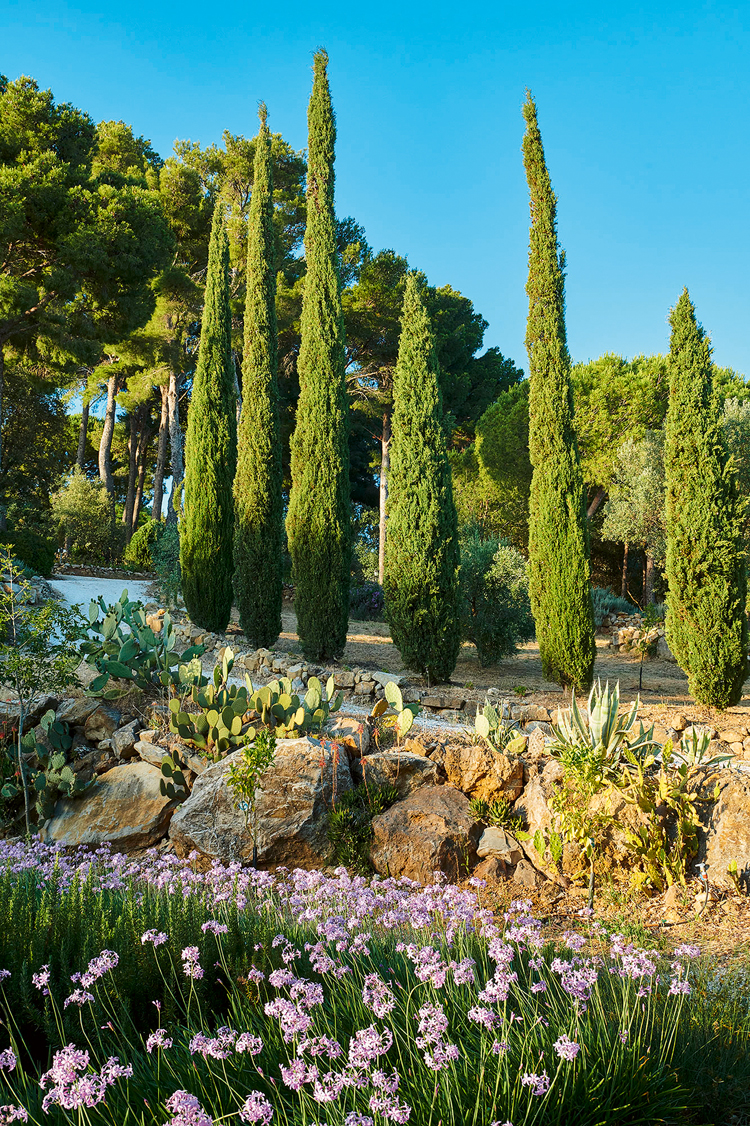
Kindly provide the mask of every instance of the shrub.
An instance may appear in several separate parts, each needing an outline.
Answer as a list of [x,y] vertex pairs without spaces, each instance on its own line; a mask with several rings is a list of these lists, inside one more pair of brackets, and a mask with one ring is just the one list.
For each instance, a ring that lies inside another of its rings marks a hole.
[[160,531],[164,526],[159,522],[149,519],[136,530],[125,550],[122,561],[125,568],[142,571],[153,569],[153,561],[152,550],[159,537]]
[[151,549],[153,568],[156,574],[156,582],[161,600],[171,607],[176,605],[181,595],[180,540],[178,526],[174,524],[163,524]]
[[0,532],[0,545],[11,548],[15,559],[21,562],[34,573],[49,577],[52,573],[55,557],[55,545],[49,540],[28,529],[20,529],[12,532]]
[[51,498],[52,510],[60,532],[60,544],[70,538],[73,551],[77,557],[94,562],[105,562],[111,554],[113,534],[110,502],[105,486],[99,480],[90,480],[77,468]]
[[351,619],[360,621],[371,620],[382,621],[384,617],[384,596],[382,588],[376,581],[366,581],[350,588],[350,608],[349,615]]
[[597,628],[601,626],[605,616],[612,613],[633,613],[635,608],[630,601],[615,595],[610,588],[594,587],[592,591],[592,596],[595,624]]
[[527,564],[519,552],[502,541],[493,538],[483,539],[478,528],[473,525],[463,532],[461,544],[460,595],[462,638],[475,643],[480,663],[483,667],[513,653],[518,642],[528,640],[534,636],[534,624],[529,600]]

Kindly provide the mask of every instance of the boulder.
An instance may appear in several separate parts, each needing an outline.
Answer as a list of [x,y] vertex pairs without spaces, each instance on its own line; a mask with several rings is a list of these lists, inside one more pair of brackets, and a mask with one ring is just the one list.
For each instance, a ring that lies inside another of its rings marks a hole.
[[437,765],[426,757],[406,752],[388,751],[364,756],[360,763],[360,770],[367,785],[381,786],[389,784],[395,785],[401,798],[423,785],[439,785],[439,774]]
[[381,671],[374,671],[369,674],[371,678],[383,688],[391,681],[398,686],[405,680],[405,675]]
[[423,786],[373,819],[372,825],[374,836],[369,857],[376,871],[383,876],[407,877],[425,884],[432,882],[436,871],[442,871],[453,883],[463,878],[476,853],[476,827],[468,798],[452,786]]
[[520,843],[502,828],[493,826],[484,830],[478,844],[477,854],[480,858],[493,857],[499,858],[508,864],[514,865],[524,858]]
[[545,876],[527,860],[521,860],[516,867],[513,876],[513,882],[522,887],[533,890],[539,887],[542,882],[546,880]]
[[676,663],[676,659],[672,653],[665,636],[658,639],[656,650],[656,655],[658,659],[664,660]]
[[355,675],[353,672],[345,670],[336,670],[334,677],[336,688],[350,689],[354,687],[355,679]]
[[[263,865],[314,868],[325,862],[329,852],[326,823],[326,816],[334,801],[334,790],[340,794],[353,787],[346,754],[334,755],[329,748],[310,738],[278,741],[275,761],[264,776],[257,794],[258,834],[258,859]],[[179,851],[186,853],[194,849],[208,857],[229,861],[252,858],[252,836],[246,825],[246,813],[237,806],[227,784],[229,769],[241,757],[242,751],[236,751],[218,763],[209,766],[196,778],[191,795],[178,809],[170,826],[170,837]]]
[[344,716],[337,716],[326,725],[325,736],[336,742],[342,743],[353,753],[351,757],[359,757],[368,753],[370,745],[370,727],[361,720],[354,717]]
[[124,726],[119,728],[112,733],[111,737],[112,747],[117,757],[126,759],[134,757],[135,753],[135,745],[138,738],[137,732],[140,725],[138,720],[134,720]]
[[475,744],[456,743],[447,745],[442,765],[450,785],[477,799],[492,801],[502,796],[513,802],[521,795],[523,787],[523,764],[521,760],[492,750],[484,742]]
[[732,884],[727,875],[729,862],[736,861],[739,874],[745,874],[745,880],[750,879],[750,778],[732,771],[721,771],[720,791],[718,799],[713,805],[705,822],[706,829],[698,859],[706,861],[710,883],[727,887]]
[[[36,699],[24,717],[24,730],[29,730],[36,725],[48,710],[56,710],[59,701],[54,697],[45,694]],[[19,704],[11,700],[2,700],[0,704],[0,724],[17,725],[19,716]]]
[[121,712],[110,706],[100,704],[96,709],[85,721],[84,732],[86,739],[92,742],[98,742],[103,739],[111,738],[113,734],[118,728],[122,720]]
[[160,793],[160,771],[147,763],[138,762],[112,768],[101,775],[84,795],[78,798],[62,798],[58,801],[52,818],[42,830],[42,839],[47,843],[59,843],[69,847],[87,846],[97,847],[109,842],[119,851],[151,847],[165,834],[174,808],[173,804]]
[[549,712],[546,708],[532,704],[524,704],[511,707],[511,717],[514,721],[525,723],[533,721],[536,722],[548,722],[550,718]]
[[481,879],[490,883],[498,881],[507,877],[508,871],[505,862],[500,858],[493,856],[488,856],[477,864],[472,873],[472,877],[476,879]]
[[89,697],[80,697],[65,700],[58,708],[56,714],[56,719],[61,722],[66,722],[72,727],[83,727],[88,719],[100,707],[100,701]]
[[148,763],[157,768],[161,771],[161,765],[163,760],[168,753],[166,748],[153,744],[145,740],[137,740],[134,744],[133,753],[138,756],[141,760]]

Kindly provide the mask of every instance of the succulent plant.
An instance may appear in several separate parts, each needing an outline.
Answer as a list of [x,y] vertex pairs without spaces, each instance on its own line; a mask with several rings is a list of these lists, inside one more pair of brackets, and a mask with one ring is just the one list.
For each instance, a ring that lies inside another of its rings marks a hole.
[[475,722],[475,733],[488,744],[492,751],[505,751],[520,735],[517,726],[505,723],[502,716],[492,704],[485,704],[481,710],[477,707]]
[[31,732],[24,742],[27,748],[35,751],[41,768],[33,777],[33,783],[38,796],[35,802],[39,826],[52,816],[59,796],[71,797],[81,795],[90,786],[91,782],[83,782],[73,769],[71,755],[72,740],[67,723],[55,720],[55,713],[50,710],[41,718],[40,725],[45,734],[46,743],[37,742]]
[[407,734],[420,710],[420,705],[414,702],[404,705],[401,690],[395,682],[389,681],[385,684],[384,697],[377,701],[371,712],[371,717],[376,719],[385,715],[388,711],[389,706],[393,709],[394,715],[390,720],[390,724],[395,728],[399,741]]
[[173,750],[164,757],[161,764],[160,793],[172,800],[183,801],[188,795],[189,791],[187,781],[184,774],[185,765],[177,751]]
[[176,650],[177,641],[169,613],[165,614],[161,631],[157,633],[147,624],[146,615],[141,603],[130,600],[125,590],[119,600],[108,606],[102,597],[90,604],[88,612],[88,631],[94,635],[81,645],[81,651],[101,673],[90,685],[89,694],[110,698],[120,694],[114,689],[105,690],[111,677],[129,680],[144,689],[154,685],[182,687],[183,691],[190,686],[204,684],[200,660],[204,646],[192,646],[179,655]]
[[549,744],[550,751],[568,765],[579,767],[587,766],[599,772],[609,773],[618,768],[627,752],[637,760],[642,760],[658,746],[653,737],[653,724],[647,731],[641,721],[636,731],[635,726],[640,700],[633,702],[627,714],[619,715],[620,696],[619,683],[611,690],[608,681],[603,689],[599,680],[591,690],[588,700],[587,715],[581,713],[573,693],[570,709],[560,713],[558,725],[553,725],[553,737]]

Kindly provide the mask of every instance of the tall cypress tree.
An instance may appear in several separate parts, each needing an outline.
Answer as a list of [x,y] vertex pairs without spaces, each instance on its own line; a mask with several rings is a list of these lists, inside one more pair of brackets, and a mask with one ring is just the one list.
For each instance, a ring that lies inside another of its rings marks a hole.
[[335,234],[334,195],[334,167],[335,123],[327,77],[328,54],[322,50],[315,53],[313,87],[308,112],[307,225],[305,235],[306,273],[302,304],[300,352],[298,362],[300,386],[296,425],[291,444],[291,493],[286,525],[292,562],[298,630],[303,651],[309,659],[322,660],[340,655],[345,647],[348,622],[351,551],[348,434],[348,404],[345,381],[344,333]]
[[458,603],[459,552],[457,522],[446,444],[437,364],[429,318],[421,298],[416,277],[412,273],[407,277],[398,359],[394,375],[392,429],[386,535],[384,584],[387,616],[393,639],[406,665],[426,675],[428,683],[448,680],[454,670],[460,646],[460,623]]
[[670,317],[671,335],[669,364],[670,388],[665,440],[667,559],[668,596],[667,635],[670,647],[689,680],[690,690],[698,703],[723,709],[739,702],[747,672],[748,635],[746,615],[746,584],[742,540],[742,517],[744,506],[738,497],[736,474],[724,448],[716,404],[713,396],[711,348],[685,288]]
[[229,251],[220,202],[215,209],[210,240],[199,354],[193,384],[185,447],[185,487],[183,515],[180,524],[180,556],[183,596],[189,616],[196,624],[213,631],[224,631],[229,620],[232,604],[234,512],[232,489],[236,466],[236,399],[231,348],[231,316],[229,296]]
[[523,142],[523,157],[530,194],[531,217],[528,282],[529,311],[526,339],[530,370],[529,449],[533,470],[529,507],[529,571],[530,593],[544,675],[555,682],[582,690],[592,684],[595,655],[595,638],[590,576],[590,553],[584,486],[573,426],[573,403],[564,314],[564,253],[558,246],[556,213],[557,199],[552,189],[537,121],[536,106],[529,92],[523,111],[527,127]]
[[271,140],[265,104],[259,111],[261,125],[255,150],[253,187],[250,207],[246,297],[244,327],[243,384],[242,406],[238,431],[238,458],[234,489],[235,510],[234,585],[242,629],[255,647],[268,647],[276,641],[281,629],[282,583],[282,468],[278,413],[276,295],[274,245]]

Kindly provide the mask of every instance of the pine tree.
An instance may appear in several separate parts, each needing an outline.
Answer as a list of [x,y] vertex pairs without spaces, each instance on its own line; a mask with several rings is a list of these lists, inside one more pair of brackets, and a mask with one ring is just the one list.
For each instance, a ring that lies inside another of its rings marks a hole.
[[242,408],[239,421],[237,473],[234,484],[235,515],[234,586],[242,629],[255,648],[272,646],[281,630],[282,582],[282,470],[278,412],[276,305],[276,279],[274,259],[273,192],[270,134],[265,105],[260,106],[261,125],[254,158],[254,177],[250,209],[244,339]]
[[724,709],[739,702],[747,672],[748,634],[745,612],[746,586],[742,540],[744,504],[739,500],[734,466],[724,450],[719,416],[713,394],[711,346],[685,289],[670,316],[671,334],[669,363],[670,385],[665,444],[668,605],[667,638],[674,655],[689,679],[690,690],[699,704]]
[[335,121],[327,78],[327,54],[320,50],[315,54],[313,87],[308,112],[307,225],[305,235],[306,272],[301,317],[301,343],[298,364],[300,387],[296,424],[291,446],[291,493],[286,525],[292,562],[298,630],[303,651],[310,660],[325,660],[343,653],[348,623],[351,551],[348,434],[348,404],[345,381],[344,333],[335,234],[334,195],[334,168]]
[[229,247],[219,202],[215,209],[210,242],[198,361],[193,383],[185,447],[184,511],[180,524],[180,558],[183,596],[189,616],[198,625],[211,631],[224,631],[229,620],[232,604],[234,511],[232,489],[236,465],[236,399],[231,348],[231,315],[229,299]]
[[415,275],[407,277],[398,357],[393,384],[393,411],[384,581],[386,612],[393,639],[406,665],[427,676],[428,683],[448,680],[455,667],[460,645],[460,620],[458,600],[459,543],[450,467],[447,455],[437,363],[428,315],[420,295]]
[[533,472],[529,505],[529,569],[530,593],[544,675],[550,680],[582,691],[592,684],[595,655],[594,623],[590,578],[590,557],[584,486],[573,426],[573,404],[564,314],[564,254],[558,247],[556,212],[557,201],[552,189],[537,121],[536,105],[529,93],[523,111],[527,127],[523,143],[523,156],[530,194],[531,219],[528,282],[529,311],[526,339],[530,370],[529,447]]

